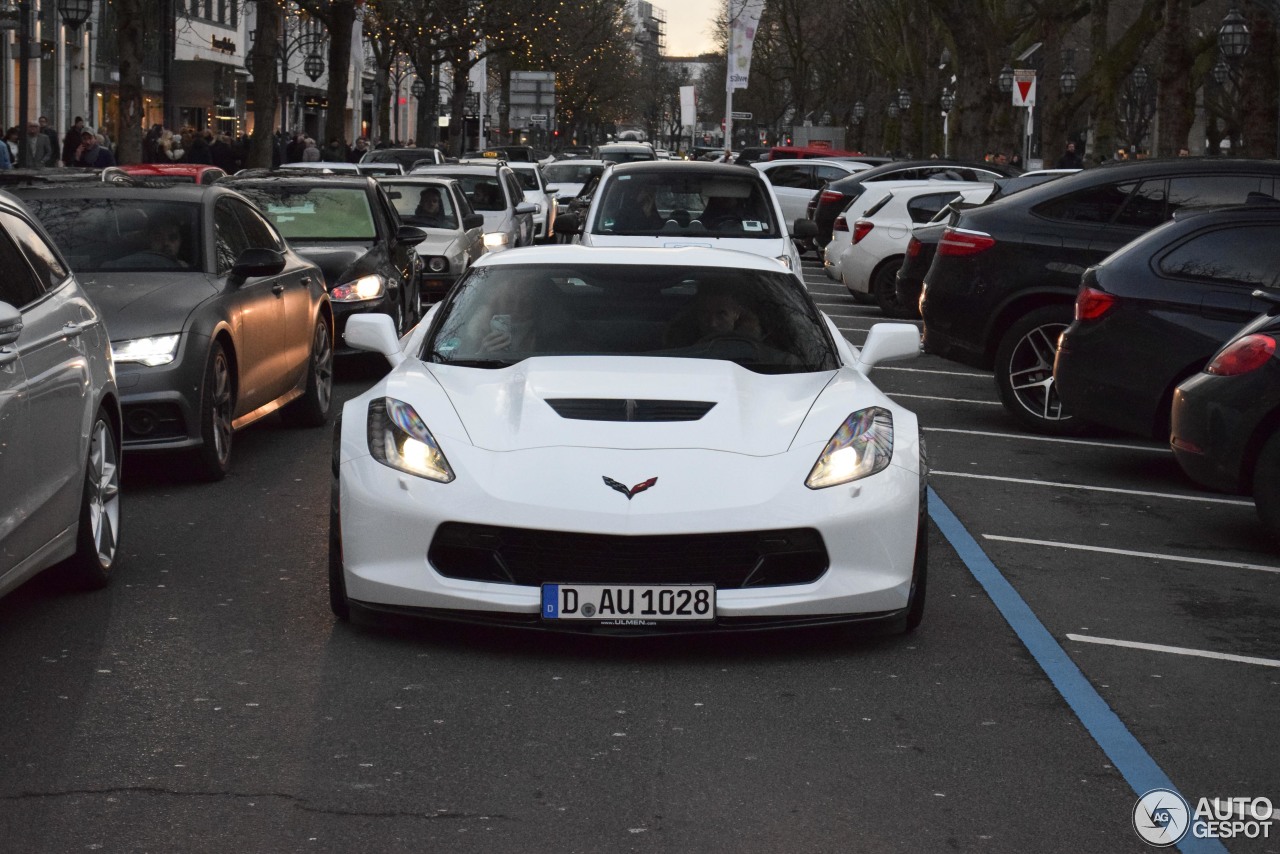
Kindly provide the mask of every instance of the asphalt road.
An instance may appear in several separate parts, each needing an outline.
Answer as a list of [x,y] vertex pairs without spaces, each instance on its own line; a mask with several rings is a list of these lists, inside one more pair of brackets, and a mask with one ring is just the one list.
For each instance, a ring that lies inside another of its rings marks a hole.
[[[123,562],[111,588],[74,596],[43,577],[0,600],[0,664],[9,685],[0,698],[0,850],[20,852],[118,851],[925,852],[1116,852],[1148,850],[1131,827],[1136,788],[1156,769],[1188,796],[1279,798],[1280,556],[1257,527],[1251,504],[1193,489],[1164,448],[1121,437],[1052,442],[1020,433],[1002,413],[991,377],[930,356],[874,370],[876,383],[920,414],[935,474],[929,600],[923,626],[911,637],[869,638],[826,632],[657,642],[535,637],[501,632],[422,627],[379,630],[337,624],[328,611],[325,568],[330,430],[289,430],[272,419],[236,435],[232,474],[222,484],[188,484],[166,462],[126,459]],[[877,317],[809,267],[810,290],[856,345]],[[351,397],[377,378],[376,363],[341,364],[339,398]],[[1280,851],[1274,839],[1228,841],[1230,851]],[[1115,719],[1098,727],[1090,692]],[[1109,755],[1126,733],[1137,750]],[[1181,652],[1118,646],[1116,642],[1161,645]]]

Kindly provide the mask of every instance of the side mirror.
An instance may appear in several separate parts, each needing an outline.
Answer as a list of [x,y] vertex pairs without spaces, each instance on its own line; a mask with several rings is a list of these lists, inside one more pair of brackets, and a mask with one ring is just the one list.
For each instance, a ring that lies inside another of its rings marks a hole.
[[809,239],[817,237],[818,231],[816,223],[812,220],[805,218],[798,218],[793,222],[792,233],[792,237],[799,239]]
[[921,348],[921,338],[920,329],[912,323],[878,323],[873,325],[859,354],[856,369],[864,375],[868,374],[872,367],[881,362],[917,357]]
[[234,276],[242,279],[275,275],[281,272],[284,268],[286,263],[284,255],[277,251],[265,248],[248,248],[241,253],[231,271]]
[[557,233],[581,233],[582,227],[582,223],[578,214],[570,212],[557,217],[555,226]]
[[483,228],[484,224],[484,218],[482,214],[473,213],[469,215],[464,216],[462,221],[464,229],[469,230],[476,228]]
[[415,245],[427,239],[429,235],[424,229],[416,226],[402,225],[397,232],[396,237],[397,242],[406,243],[410,243]]
[[394,368],[398,366],[405,358],[400,346],[393,320],[389,315],[377,313],[351,315],[348,319],[343,337],[347,345],[354,349],[382,354]]
[[558,186],[544,186],[544,192],[550,194],[558,194],[559,190]]
[[19,338],[23,328],[22,316],[20,311],[8,303],[0,301],[0,346],[12,344]]
[[516,205],[514,211],[516,215],[532,214],[536,213],[537,207],[534,203],[523,202]]

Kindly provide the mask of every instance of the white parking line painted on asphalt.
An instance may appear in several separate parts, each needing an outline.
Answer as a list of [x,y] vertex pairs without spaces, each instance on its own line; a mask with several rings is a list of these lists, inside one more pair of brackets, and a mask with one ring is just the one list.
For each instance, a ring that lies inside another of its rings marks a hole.
[[886,392],[890,397],[897,398],[906,398],[932,400],[946,402],[963,403],[998,406],[1003,405],[998,401],[981,400],[969,399],[962,399],[925,395],[921,395],[891,392]]
[[918,373],[935,374],[959,377],[972,377],[989,379],[993,376],[990,374],[930,369],[896,367],[886,365],[877,367],[882,370],[898,371]]
[[1197,495],[1144,491],[1076,484],[978,474],[973,473],[930,470],[930,476],[956,477],[1039,486],[1045,486],[1086,491],[1113,493],[1148,497],[1242,506],[1254,506],[1252,501],[1211,497]]
[[1130,557],[1138,557],[1228,568],[1245,569],[1280,574],[1280,567],[1202,558],[1196,558],[1178,555],[1135,551],[1052,541],[984,534],[982,538],[997,541],[1074,550],[1095,552]]
[[1246,656],[1194,649],[1081,635],[1068,633],[1066,637],[1071,640],[1079,642],[1105,645],[1190,656],[1272,667],[1280,667],[1280,660]]
[[[922,427],[927,431],[951,433],[980,436],[1066,444],[1072,445],[1089,446],[1131,451],[1142,451],[1166,454],[1172,454],[1171,448],[1154,445],[1144,445],[1035,435],[969,430],[956,428]],[[876,366],[876,370],[894,370],[891,368]],[[957,374],[961,376],[977,376],[970,374]]]

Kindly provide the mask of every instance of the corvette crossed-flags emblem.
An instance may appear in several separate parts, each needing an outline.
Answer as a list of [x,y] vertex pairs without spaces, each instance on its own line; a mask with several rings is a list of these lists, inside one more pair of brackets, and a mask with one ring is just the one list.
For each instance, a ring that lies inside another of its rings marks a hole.
[[648,489],[657,483],[658,478],[654,477],[629,488],[623,484],[606,476],[603,479],[604,483],[612,489],[619,492],[631,500],[635,495]]

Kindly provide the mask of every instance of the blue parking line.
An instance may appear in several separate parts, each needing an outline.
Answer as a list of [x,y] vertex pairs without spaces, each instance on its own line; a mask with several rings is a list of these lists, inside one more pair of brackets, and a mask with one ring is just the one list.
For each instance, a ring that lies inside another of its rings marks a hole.
[[[927,492],[930,516],[1061,695],[1137,796],[1158,788],[1179,791],[1100,695],[935,491],[930,487]],[[1184,854],[1226,854],[1226,848],[1216,839],[1197,838],[1191,827],[1176,848]]]

